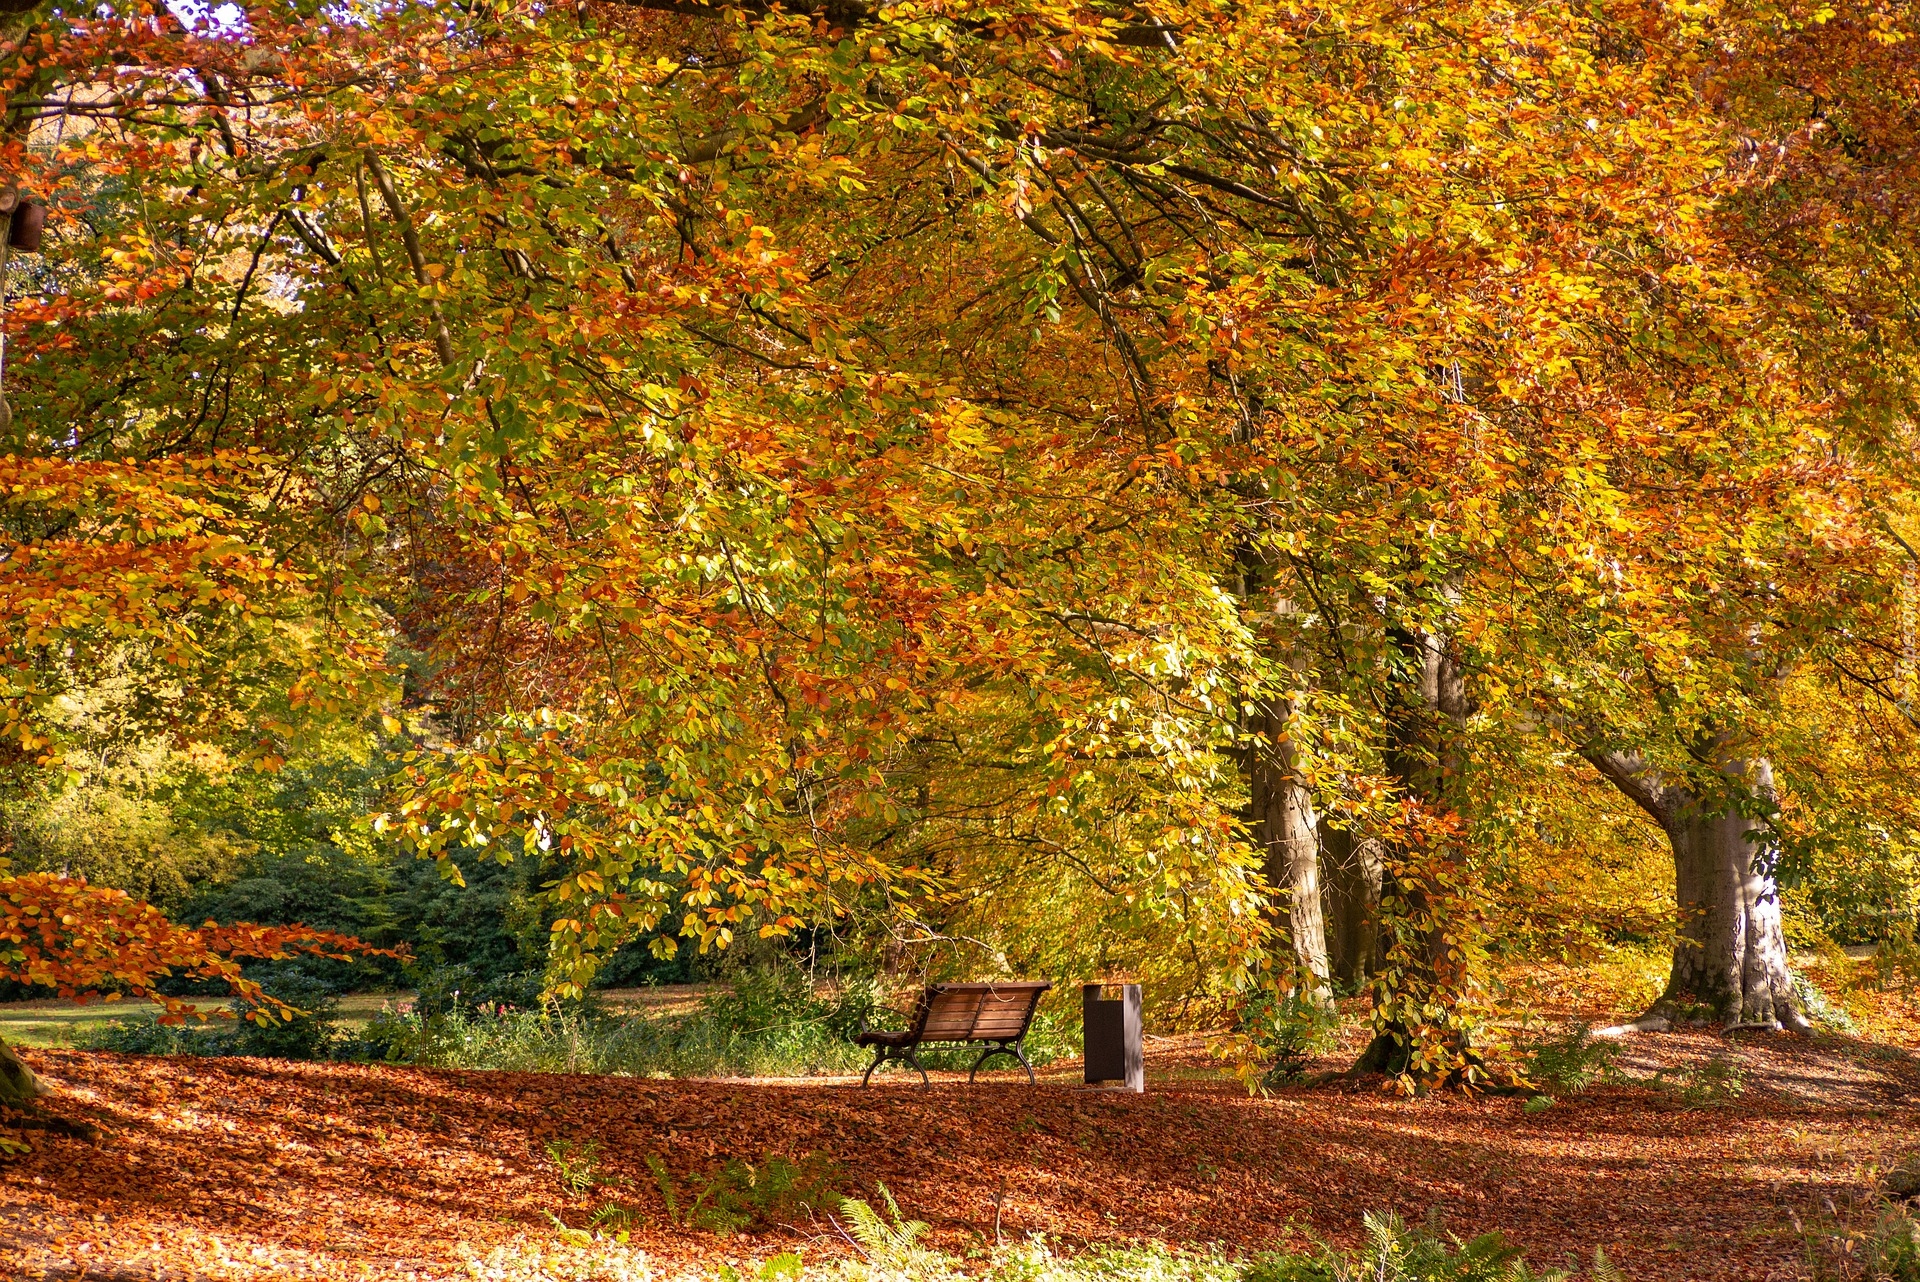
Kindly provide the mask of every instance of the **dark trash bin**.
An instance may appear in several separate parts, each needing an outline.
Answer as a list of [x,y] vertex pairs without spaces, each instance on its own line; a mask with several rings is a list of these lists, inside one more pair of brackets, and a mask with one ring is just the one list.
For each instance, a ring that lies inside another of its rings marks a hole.
[[1144,1092],[1144,1068],[1140,986],[1133,984],[1116,985],[1088,984],[1083,986],[1083,1018],[1085,1081],[1089,1084],[1120,1083],[1123,1089],[1137,1093]]
[[12,211],[7,231],[7,243],[10,248],[25,253],[40,253],[47,208],[40,202],[28,200],[22,202]]

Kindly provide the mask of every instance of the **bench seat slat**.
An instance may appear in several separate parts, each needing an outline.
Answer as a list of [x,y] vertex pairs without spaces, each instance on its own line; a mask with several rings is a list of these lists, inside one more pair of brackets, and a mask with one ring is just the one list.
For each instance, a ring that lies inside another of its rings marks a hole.
[[982,1003],[982,994],[943,994],[936,998],[923,1029],[923,1040],[968,1040],[973,1037]]
[[1040,998],[1053,987],[1050,981],[1010,981],[994,983],[946,983],[929,985],[917,1002],[910,1027],[901,1031],[867,1030],[855,1039],[858,1044],[904,1050],[928,1042],[956,1042],[1017,1043],[1028,1031]]
[[995,1040],[1018,1037],[1024,1032],[1028,1022],[1026,1012],[1022,1011],[1012,1014],[983,1016],[974,1029],[972,1040]]

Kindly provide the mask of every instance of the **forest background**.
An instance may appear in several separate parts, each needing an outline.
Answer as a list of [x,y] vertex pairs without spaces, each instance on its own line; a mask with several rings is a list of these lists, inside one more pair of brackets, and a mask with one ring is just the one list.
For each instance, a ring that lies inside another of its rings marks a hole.
[[[514,1004],[702,972],[732,948],[842,975],[1140,979],[1163,1022],[1237,1026],[1259,1060],[1337,986],[1371,997],[1369,1063],[1413,1086],[1500,1078],[1498,957],[1666,950],[1670,974],[1644,1024],[1805,1025],[1787,945],[1911,944],[1920,898],[1915,779],[1914,261],[1920,104],[1911,12],[1890,4],[795,5],[635,3],[5,11],[6,160],[11,208],[44,211],[44,238],[10,260],[0,492],[7,930],[12,990],[171,992],[182,968],[246,996],[289,967],[332,989],[400,983]],[[273,959],[308,936],[134,928],[108,886],[191,923],[301,924],[413,957]]]

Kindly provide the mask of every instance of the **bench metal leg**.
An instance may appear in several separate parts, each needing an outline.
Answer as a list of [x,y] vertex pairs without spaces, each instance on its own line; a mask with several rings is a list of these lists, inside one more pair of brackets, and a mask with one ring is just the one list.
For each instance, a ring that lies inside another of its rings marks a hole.
[[880,1047],[862,1077],[862,1086],[866,1088],[873,1072],[885,1062],[896,1061],[909,1064],[919,1072],[922,1078],[923,1088],[930,1088],[930,1079],[924,1068],[920,1063],[912,1047],[901,1049],[886,1047]]
[[1032,1067],[1024,1055],[1020,1041],[997,1043],[990,1046],[976,1059],[969,1072],[969,1084],[973,1083],[978,1069],[990,1058],[997,1055],[1011,1055],[1017,1059],[1027,1071],[1030,1085],[1037,1084]]

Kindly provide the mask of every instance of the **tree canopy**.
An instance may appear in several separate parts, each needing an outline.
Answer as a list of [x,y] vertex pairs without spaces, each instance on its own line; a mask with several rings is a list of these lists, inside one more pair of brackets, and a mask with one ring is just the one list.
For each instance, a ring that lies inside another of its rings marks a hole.
[[[273,770],[339,722],[383,716],[403,744],[380,830],[460,878],[460,859],[549,860],[553,984],[576,993],[615,945],[642,936],[661,954],[834,922],[1033,971],[1124,970],[1217,1001],[1286,969],[1280,936],[1324,982],[1280,849],[1336,831],[1377,853],[1384,934],[1374,1017],[1396,1068],[1431,1078],[1479,1071],[1492,881],[1559,823],[1603,827],[1636,803],[1683,847],[1714,823],[1769,887],[1914,857],[1914,108],[1913,15],[1890,3],[1126,3],[582,4],[141,6],[8,17],[5,169],[50,211],[42,251],[9,267],[0,611],[6,765],[20,781],[58,775],[78,747],[73,709],[134,672],[123,732],[223,743],[234,760]],[[1731,1018],[1789,1018],[1791,1002],[1734,993]],[[1093,901],[1103,928],[1069,929]]]

